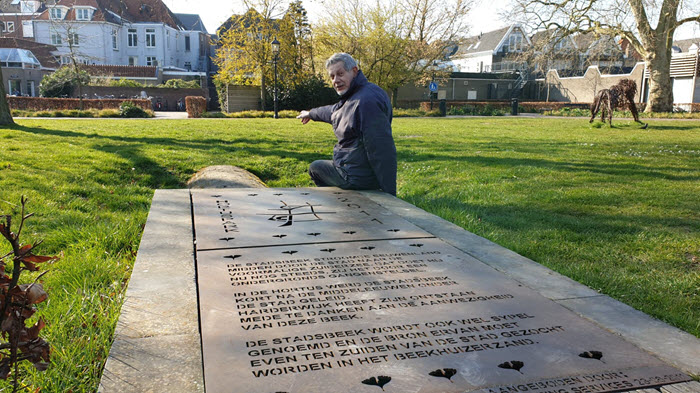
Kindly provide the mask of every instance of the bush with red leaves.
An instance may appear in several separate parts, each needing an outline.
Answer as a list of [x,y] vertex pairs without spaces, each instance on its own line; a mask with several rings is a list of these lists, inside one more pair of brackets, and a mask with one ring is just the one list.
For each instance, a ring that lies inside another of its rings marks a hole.
[[[19,378],[18,364],[25,360],[31,362],[38,370],[43,371],[48,367],[50,356],[50,346],[43,338],[39,337],[40,332],[45,326],[44,320],[40,318],[33,326],[26,326],[26,320],[33,316],[37,309],[36,305],[45,301],[48,297],[41,284],[37,282],[45,272],[41,274],[30,284],[19,284],[20,275],[24,271],[36,272],[40,270],[39,264],[57,260],[59,256],[43,256],[34,254],[34,250],[40,243],[23,245],[20,241],[20,235],[25,222],[33,214],[25,214],[26,199],[22,196],[20,222],[16,232],[12,232],[12,215],[0,216],[0,234],[10,243],[12,251],[0,258],[0,379],[6,379],[12,374],[13,384],[13,392],[17,391]],[[11,276],[7,271],[9,261],[11,261]]]
[[199,118],[206,110],[206,98],[199,96],[186,96],[185,99],[186,106],[186,110],[188,114],[188,118]]

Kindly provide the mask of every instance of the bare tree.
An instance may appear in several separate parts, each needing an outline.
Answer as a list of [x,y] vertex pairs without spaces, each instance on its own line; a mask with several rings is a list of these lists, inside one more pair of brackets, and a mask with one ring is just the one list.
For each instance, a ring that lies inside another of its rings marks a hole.
[[82,62],[87,62],[91,60],[100,60],[81,51],[81,45],[85,45],[96,39],[100,41],[101,37],[92,37],[80,32],[83,25],[73,20],[64,19],[60,20],[49,19],[50,23],[50,30],[59,36],[60,41],[69,51],[62,56],[67,56],[73,69],[75,77],[74,82],[77,88],[77,95],[79,99],[79,109],[84,110],[83,95],[83,81],[81,77],[81,68]]
[[643,0],[513,0],[515,5],[511,19],[519,19],[525,24],[535,29],[546,28],[557,28],[569,35],[585,33],[603,36],[626,38],[643,57],[650,75],[649,90],[649,101],[645,111],[652,112],[667,112],[673,110],[673,98],[671,86],[670,70],[673,36],[676,29],[683,24],[700,22],[700,12],[697,4],[682,0],[647,1]]
[[392,102],[396,103],[398,88],[410,82],[425,82],[435,71],[434,61],[444,60],[449,48],[460,43],[467,31],[466,16],[472,4],[471,0],[408,0],[365,2],[358,0],[347,0],[328,10],[327,15],[314,30],[314,41],[316,48],[317,58],[323,59],[335,52],[347,52],[358,60],[366,76],[373,82],[392,93]]
[[553,74],[548,71],[554,69],[564,76],[570,74],[579,70],[581,54],[580,51],[576,46],[571,36],[568,36],[558,29],[552,29],[535,33],[531,38],[531,45],[519,54],[517,60],[529,65],[530,71],[537,77],[544,77],[545,100],[549,101]]

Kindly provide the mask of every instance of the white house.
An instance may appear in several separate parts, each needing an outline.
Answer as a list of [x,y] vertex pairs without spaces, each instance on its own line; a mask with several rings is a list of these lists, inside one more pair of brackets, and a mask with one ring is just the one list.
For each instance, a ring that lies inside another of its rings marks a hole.
[[[189,29],[167,7],[161,0],[50,0],[45,3],[45,9],[23,26],[25,36],[39,42],[53,45],[58,48],[61,63],[70,63],[74,57],[77,61],[87,64],[156,66],[162,69],[182,73],[206,74],[209,68],[208,56],[209,52],[208,34],[204,28]],[[194,19],[201,21],[198,16],[187,15],[190,25]]]
[[481,34],[467,39],[465,44],[460,46],[457,51],[450,59],[461,72],[511,72],[522,69],[523,65],[522,61],[517,58],[520,53],[532,44],[520,25],[515,24],[501,29]]
[[[672,80],[674,104],[687,104],[700,102],[700,68],[700,37],[676,41],[674,40],[670,72]],[[678,105],[683,109],[690,110],[690,106]]]

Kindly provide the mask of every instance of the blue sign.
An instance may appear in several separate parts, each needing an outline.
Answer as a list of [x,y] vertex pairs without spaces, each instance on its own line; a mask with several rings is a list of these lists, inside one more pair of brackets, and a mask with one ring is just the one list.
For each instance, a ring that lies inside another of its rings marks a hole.
[[429,90],[432,92],[436,92],[438,89],[438,84],[435,82],[430,82],[429,86]]

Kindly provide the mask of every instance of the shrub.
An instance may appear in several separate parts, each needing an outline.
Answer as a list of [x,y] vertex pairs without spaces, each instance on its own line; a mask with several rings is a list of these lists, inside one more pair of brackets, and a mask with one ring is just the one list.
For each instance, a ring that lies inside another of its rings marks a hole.
[[178,79],[171,79],[166,81],[162,84],[155,86],[161,88],[186,88],[193,89],[200,88],[199,82],[194,80],[189,81]]
[[115,80],[110,81],[109,86],[118,87],[144,87],[144,85],[143,84],[136,81],[122,78],[121,79]]
[[[29,97],[22,97],[8,96],[7,100],[11,109],[35,111],[47,111],[73,109],[78,109],[80,100],[76,98],[51,98]],[[122,99],[82,99],[84,109],[119,109],[119,107],[124,100]],[[147,99],[134,99],[130,101],[145,110],[151,109],[151,101]]]
[[145,118],[150,117],[148,113],[142,108],[137,106],[131,101],[123,101],[119,108],[119,112],[121,117],[132,118]]
[[510,110],[503,107],[498,107],[489,103],[484,105],[465,105],[461,107],[451,107],[447,112],[448,115],[462,115],[485,116],[502,116],[510,112]]
[[[294,110],[298,111],[335,103],[338,99],[337,93],[330,87],[325,82],[323,77],[319,75],[311,75],[296,85],[290,86],[279,86],[278,104],[279,109]],[[266,108],[273,108],[274,102],[274,88],[273,84],[268,84],[266,91],[266,97],[265,102]]]
[[120,117],[121,115],[120,111],[119,110],[111,109],[104,109],[99,111],[98,111],[95,117],[103,118]]
[[393,116],[396,117],[440,117],[441,115],[439,109],[433,109],[432,111],[428,110],[428,111],[420,109],[409,109],[395,108],[393,111]]
[[[82,110],[84,111],[76,110],[43,111],[12,110],[13,117],[72,117],[93,118],[97,118],[120,117],[120,111],[113,109],[106,109],[100,110],[94,109]],[[147,116],[145,117],[152,117],[152,113],[149,111],[145,111]]]
[[225,113],[221,112],[205,112],[200,116],[203,118],[226,118],[227,116]]
[[206,110],[206,98],[199,96],[187,96],[185,99],[186,106],[186,110],[189,118],[199,118]]
[[43,77],[39,87],[40,95],[43,97],[52,97],[71,96],[79,81],[83,85],[88,85],[90,81],[90,76],[86,71],[80,70],[76,72],[74,67],[64,66],[54,72]]

